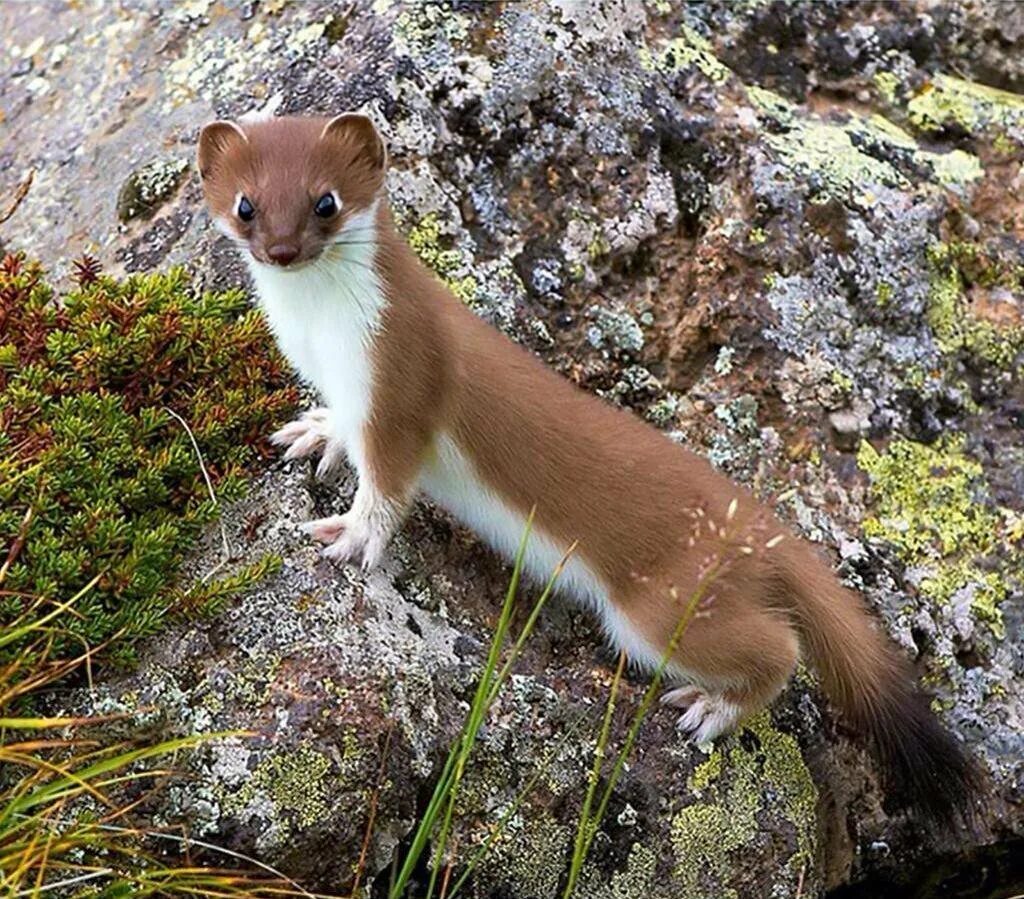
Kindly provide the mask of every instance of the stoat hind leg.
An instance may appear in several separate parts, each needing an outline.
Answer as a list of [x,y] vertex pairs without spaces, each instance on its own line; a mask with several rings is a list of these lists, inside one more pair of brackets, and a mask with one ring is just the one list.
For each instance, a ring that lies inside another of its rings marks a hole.
[[333,435],[330,410],[324,407],[316,407],[306,412],[273,433],[269,438],[271,443],[280,447],[287,447],[283,458],[288,461],[308,457],[319,453],[323,453],[316,472],[317,477],[323,479],[331,475],[340,465],[345,457],[344,443]]
[[692,734],[694,741],[699,744],[714,740],[721,735],[732,731],[745,716],[743,707],[730,701],[724,693],[711,693],[695,687],[687,687],[668,691],[662,698],[662,703],[686,709],[676,723],[679,730]]
[[[789,620],[756,599],[731,590],[727,583],[715,591],[715,600],[689,622],[670,662],[667,674],[679,682],[663,695],[661,703],[683,710],[678,722],[679,730],[688,732],[697,743],[709,742],[730,731],[771,702],[786,684],[795,667],[799,652],[798,636]],[[677,624],[684,605],[654,594],[634,591],[627,606],[634,628],[650,647],[650,656],[660,659]]]

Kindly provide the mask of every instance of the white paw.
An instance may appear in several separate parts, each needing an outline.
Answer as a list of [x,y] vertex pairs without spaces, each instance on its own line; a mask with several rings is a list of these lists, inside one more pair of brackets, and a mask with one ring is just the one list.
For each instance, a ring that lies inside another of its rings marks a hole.
[[344,450],[340,442],[332,437],[330,426],[330,414],[328,408],[318,407],[303,413],[300,417],[285,425],[270,436],[270,442],[277,446],[287,447],[284,458],[289,461],[305,458],[322,451],[324,455],[317,470],[317,476],[325,476],[344,458]]
[[691,688],[683,688],[689,691],[693,691],[687,701],[687,709],[677,722],[677,729],[691,734],[695,743],[700,744],[712,741],[721,735],[734,729],[741,717],[741,708],[718,694],[710,694]]
[[322,456],[316,470],[316,477],[320,480],[326,480],[335,474],[342,466],[346,459],[346,452],[343,444],[340,440],[334,439],[327,442],[324,447]]
[[359,561],[361,568],[365,571],[369,571],[379,563],[388,542],[388,536],[373,528],[365,517],[356,516],[352,511],[345,514],[307,522],[300,526],[301,530],[328,545],[323,551],[324,556],[337,564]]
[[659,699],[662,705],[685,709],[690,707],[695,701],[703,695],[703,691],[695,686],[690,685],[674,688],[669,690]]

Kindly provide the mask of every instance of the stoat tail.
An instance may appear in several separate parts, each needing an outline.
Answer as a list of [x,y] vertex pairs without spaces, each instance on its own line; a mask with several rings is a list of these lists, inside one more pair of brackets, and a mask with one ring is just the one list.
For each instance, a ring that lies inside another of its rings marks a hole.
[[769,557],[781,599],[793,615],[803,642],[820,676],[826,693],[853,727],[866,738],[895,796],[937,826],[951,827],[971,822],[971,799],[976,787],[976,770],[957,738],[944,729],[931,711],[929,697],[918,688],[910,670],[882,630],[874,624],[858,595],[840,585],[829,566],[807,545],[788,540],[772,550]]

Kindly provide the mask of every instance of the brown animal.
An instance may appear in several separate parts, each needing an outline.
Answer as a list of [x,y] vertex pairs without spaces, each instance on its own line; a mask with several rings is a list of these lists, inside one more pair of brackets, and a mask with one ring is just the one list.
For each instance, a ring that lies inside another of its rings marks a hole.
[[[245,251],[262,305],[282,349],[327,403],[272,435],[292,459],[322,451],[321,474],[346,456],[358,472],[359,486],[350,511],[307,524],[332,560],[375,565],[417,494],[423,491],[507,557],[516,550],[530,509],[537,509],[525,567],[537,577],[547,577],[571,542],[578,542],[559,587],[595,610],[612,644],[649,669],[668,656],[666,674],[677,683],[664,700],[685,709],[678,724],[700,741],[713,740],[771,701],[787,683],[802,649],[813,659],[829,696],[855,728],[867,735],[899,792],[934,818],[966,811],[973,772],[956,740],[940,727],[897,653],[869,617],[857,595],[842,587],[812,547],[794,535],[747,492],[634,416],[579,390],[474,314],[423,266],[393,227],[384,192],[387,152],[372,122],[359,114],[331,118],[279,118],[250,123],[214,122],[201,132],[198,160],[207,202],[217,226]],[[691,599],[700,605],[673,652],[670,644]]]

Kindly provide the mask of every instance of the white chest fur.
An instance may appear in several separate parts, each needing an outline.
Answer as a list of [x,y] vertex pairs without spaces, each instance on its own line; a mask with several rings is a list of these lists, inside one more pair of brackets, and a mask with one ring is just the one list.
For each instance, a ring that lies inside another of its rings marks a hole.
[[331,432],[343,441],[352,462],[362,471],[362,434],[370,409],[372,385],[372,345],[386,301],[372,262],[373,245],[329,247],[317,261],[293,271],[252,262],[250,266],[262,305],[281,350],[302,376],[316,388],[331,411]]

